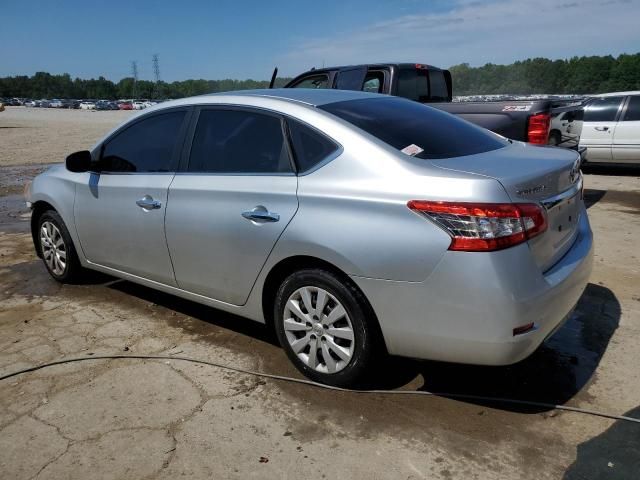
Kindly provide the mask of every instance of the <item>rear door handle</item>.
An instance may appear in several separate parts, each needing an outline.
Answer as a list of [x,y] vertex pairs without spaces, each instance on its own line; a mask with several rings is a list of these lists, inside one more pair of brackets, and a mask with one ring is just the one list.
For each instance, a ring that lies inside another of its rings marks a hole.
[[136,205],[148,211],[149,210],[160,209],[163,204],[159,201],[153,199],[150,195],[146,195],[140,199],[136,201]]
[[268,211],[265,206],[260,205],[255,207],[251,210],[242,212],[241,214],[244,218],[258,223],[275,222],[279,221],[281,215]]
[[598,127],[595,127],[595,130],[600,131],[608,131],[609,129],[610,128],[606,126],[600,127],[596,126]]

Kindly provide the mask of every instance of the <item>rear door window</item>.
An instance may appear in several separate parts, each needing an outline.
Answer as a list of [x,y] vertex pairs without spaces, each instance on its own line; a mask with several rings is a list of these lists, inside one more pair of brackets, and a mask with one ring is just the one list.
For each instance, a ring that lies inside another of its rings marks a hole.
[[435,102],[441,102],[449,100],[449,93],[447,84],[445,76],[443,71],[437,70],[428,70],[429,79],[430,83],[430,101]]
[[328,75],[324,74],[320,74],[307,77],[301,80],[297,83],[292,86],[292,88],[301,88],[322,89],[330,88],[329,87]]
[[640,96],[631,96],[628,103],[626,112],[623,121],[640,121]]
[[475,154],[495,150],[507,145],[507,141],[488,131],[454,116],[428,106],[401,98],[400,97],[379,97],[331,103],[318,107],[352,124],[396,149],[412,156],[425,159],[440,159]]
[[188,171],[195,172],[230,174],[280,174],[293,172],[287,146],[284,140],[281,117],[259,112],[242,110],[205,109],[200,112],[191,148]]
[[317,166],[325,160],[339,148],[337,144],[327,137],[316,130],[292,119],[288,119],[287,122],[289,129],[296,163],[297,163],[299,173],[305,173]]
[[414,69],[400,69],[398,73],[398,77],[397,96],[420,102],[427,102],[429,99],[428,75],[426,70]]
[[178,142],[186,112],[185,110],[155,115],[137,122],[108,140],[104,145],[100,159],[97,164],[97,170],[105,172],[134,172],[138,173],[153,172],[166,172],[175,171],[176,166]]
[[607,97],[595,98],[591,100],[585,109],[584,117],[584,121],[589,122],[611,122],[615,121],[617,113],[624,97],[620,96],[615,96],[613,97]]

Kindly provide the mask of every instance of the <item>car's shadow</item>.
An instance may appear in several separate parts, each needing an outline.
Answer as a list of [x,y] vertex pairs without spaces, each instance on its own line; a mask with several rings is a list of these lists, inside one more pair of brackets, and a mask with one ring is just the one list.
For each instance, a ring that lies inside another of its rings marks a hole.
[[[372,389],[412,388],[445,395],[456,394],[539,402],[563,405],[579,392],[591,379],[619,322],[621,312],[619,302],[611,290],[599,285],[589,284],[574,313],[561,329],[526,360],[512,366],[500,367],[475,366],[387,357],[375,368],[375,375],[361,388]],[[195,322],[180,323],[180,327],[191,333],[207,337],[214,343],[225,340],[224,333],[239,333],[247,336],[246,346],[251,349],[251,354],[274,357],[263,363],[277,371],[268,371],[275,374],[290,373],[291,367],[283,352],[275,348],[279,345],[272,331],[264,325],[196,303],[125,281],[109,283],[109,287],[193,318]],[[469,402],[517,412],[542,412],[550,408],[511,403],[465,399]],[[244,343],[241,339],[238,348],[244,349]]]
[[618,164],[614,165],[600,164],[592,164],[586,163],[582,165],[581,169],[584,174],[591,174],[607,176],[640,176],[640,159],[638,159],[638,165],[628,164],[630,165]]

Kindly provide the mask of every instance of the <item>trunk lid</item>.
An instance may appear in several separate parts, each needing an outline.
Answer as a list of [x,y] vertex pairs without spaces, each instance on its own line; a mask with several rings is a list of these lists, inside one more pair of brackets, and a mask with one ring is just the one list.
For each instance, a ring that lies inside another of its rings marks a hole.
[[440,168],[484,175],[500,182],[514,203],[539,203],[546,209],[548,228],[544,233],[535,237],[528,242],[540,270],[545,271],[552,267],[570,248],[577,236],[579,218],[583,202],[581,197],[582,181],[580,170],[580,158],[577,152],[554,147],[539,147],[518,142],[505,148],[481,154],[437,160],[432,163]]

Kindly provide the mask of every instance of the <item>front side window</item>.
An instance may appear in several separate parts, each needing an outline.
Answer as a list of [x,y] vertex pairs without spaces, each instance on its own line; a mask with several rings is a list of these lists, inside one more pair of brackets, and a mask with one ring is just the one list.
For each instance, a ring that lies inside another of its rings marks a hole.
[[628,104],[626,112],[624,117],[624,121],[640,121],[640,94],[635,96],[631,96]]
[[476,154],[496,150],[508,145],[507,141],[490,132],[454,116],[428,106],[401,98],[387,96],[379,98],[371,98],[331,103],[318,107],[352,124],[396,149],[417,158],[428,159],[439,159]]
[[289,129],[295,157],[299,172],[303,173],[309,171],[319,164],[337,150],[338,146],[331,140],[319,132],[296,121],[289,119],[287,121]]
[[108,140],[104,145],[101,156],[97,163],[97,170],[105,172],[135,172],[139,173],[150,172],[170,172],[175,170],[174,161],[181,129],[186,112],[181,110],[168,113],[155,115],[137,122]]
[[611,122],[615,120],[618,110],[623,99],[620,95],[613,97],[602,97],[591,100],[585,109],[584,117],[584,121],[589,122]]
[[291,87],[295,88],[303,88],[320,89],[324,89],[328,88],[328,75],[324,74],[306,77]]
[[292,169],[287,145],[284,139],[281,120],[279,117],[263,113],[239,110],[207,109],[201,111],[199,117],[191,149],[188,171],[195,172],[254,174],[275,173],[291,173]]

